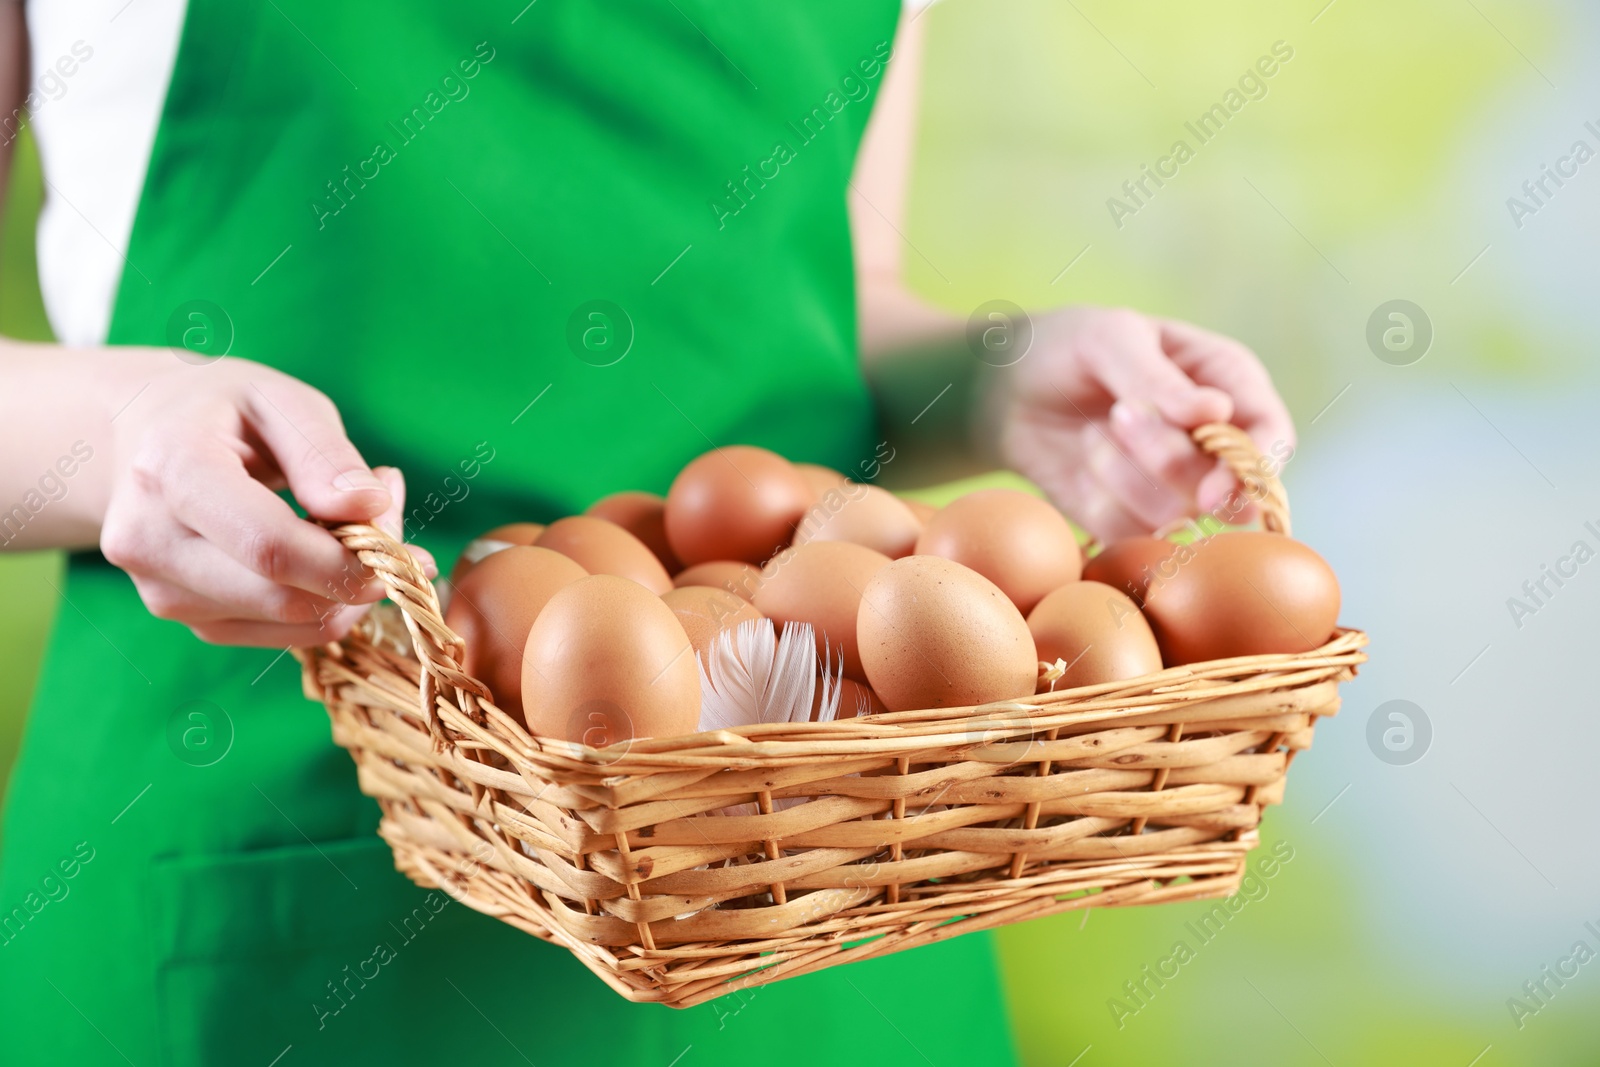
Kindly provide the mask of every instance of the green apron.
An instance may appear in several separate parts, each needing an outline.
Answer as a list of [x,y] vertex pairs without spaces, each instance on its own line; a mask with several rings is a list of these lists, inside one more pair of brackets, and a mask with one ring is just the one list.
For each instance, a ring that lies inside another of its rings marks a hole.
[[[551,0],[486,3],[192,0],[111,324],[113,344],[186,344],[196,388],[205,386],[206,355],[224,352],[274,365],[328,392],[368,461],[402,467],[409,483],[408,533],[447,563],[472,534],[509,519],[548,520],[623,487],[663,491],[675,469],[714,443],[750,442],[850,471],[875,458],[870,404],[857,366],[845,185],[898,16],[894,0],[751,4],[717,0]],[[268,650],[212,648],[144,611],[125,575],[90,554],[75,557],[7,805],[0,879],[0,1062],[8,1064],[615,1064],[1011,1063],[1013,1057],[991,945],[982,935],[793,980],[681,1012],[624,1002],[567,954],[400,877],[321,708],[302,699],[294,659]]]

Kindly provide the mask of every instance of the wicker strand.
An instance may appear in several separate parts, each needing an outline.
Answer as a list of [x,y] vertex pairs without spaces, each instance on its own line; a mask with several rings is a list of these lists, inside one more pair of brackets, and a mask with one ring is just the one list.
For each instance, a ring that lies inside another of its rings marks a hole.
[[[1034,801],[1029,803],[1023,818],[1023,829],[1036,829],[1041,809],[1041,802]],[[1026,867],[1027,855],[1025,851],[1018,851],[1013,855],[1008,876],[1013,879],[1020,877]],[[1049,777],[1052,761],[1046,758],[1037,764],[1036,775],[1040,777]],[[1045,736],[1048,741],[1058,740],[1060,730],[1056,728],[1048,731]]]
[[[1276,752],[1284,741],[1284,734],[1280,732],[1273,732],[1259,748],[1258,752],[1268,754]],[[1258,802],[1260,785],[1252,785],[1247,788],[1243,802],[1248,805],[1255,805],[1260,810]],[[1294,754],[1291,750],[1285,757],[1285,771]],[[1236,840],[1240,831],[1235,830],[1234,836]]]
[[[772,815],[774,810],[770,789],[758,792],[758,810],[763,815]],[[769,861],[777,861],[781,855],[776,838],[769,837],[763,840],[764,854]],[[769,889],[774,903],[780,905],[787,903],[788,898],[782,881],[769,884]]]
[[1274,467],[1263,457],[1247,434],[1240,428],[1224,423],[1204,424],[1191,433],[1204,451],[1216,456],[1226,464],[1242,484],[1246,497],[1258,507],[1262,529],[1287,535],[1291,533],[1289,505],[1287,495]]

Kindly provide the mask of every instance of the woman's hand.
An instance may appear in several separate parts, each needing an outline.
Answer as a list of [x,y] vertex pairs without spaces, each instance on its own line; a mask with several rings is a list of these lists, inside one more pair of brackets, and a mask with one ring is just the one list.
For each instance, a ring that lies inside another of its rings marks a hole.
[[[107,559],[128,573],[151,614],[183,623],[206,642],[231,645],[304,646],[338,640],[383,593],[380,583],[325,528],[300,518],[275,491],[286,487],[313,520],[378,523],[399,537],[404,497],[404,480],[395,468],[371,469],[347,438],[335,404],[316,389],[263,365],[227,357],[201,367],[179,362],[165,351],[122,352],[129,396],[141,376],[148,383],[111,423],[110,479],[99,544]],[[430,574],[436,573],[431,556],[412,548]]]
[[[999,442],[1004,461],[1044,489],[1060,508],[1104,542],[1147,533],[1172,521],[1216,508],[1237,485],[1229,470],[1196,448],[1187,431],[1208,422],[1229,421],[1244,429],[1266,455],[1294,446],[1294,426],[1264,367],[1248,348],[1236,341],[1183,322],[1156,318],[1126,309],[1074,307],[1035,317],[1033,347],[1007,371],[1000,402]],[[1244,510],[1233,521],[1248,519],[1252,510]]]

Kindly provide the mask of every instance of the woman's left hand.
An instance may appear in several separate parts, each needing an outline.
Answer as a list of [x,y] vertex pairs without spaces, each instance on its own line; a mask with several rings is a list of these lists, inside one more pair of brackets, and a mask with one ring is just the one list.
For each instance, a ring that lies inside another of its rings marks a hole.
[[[1280,456],[1293,447],[1296,433],[1287,410],[1259,359],[1242,343],[1183,322],[1152,317],[1127,309],[1073,307],[1037,316],[1031,350],[1006,373],[998,441],[1006,463],[1041,487],[1062,510],[1104,542],[1148,533],[1176,519],[1215,509],[1238,485],[1229,470],[1197,448],[1187,431],[1209,422],[1231,422],[1245,430],[1264,454]],[[1246,521],[1252,510],[1236,511],[1232,521]]]

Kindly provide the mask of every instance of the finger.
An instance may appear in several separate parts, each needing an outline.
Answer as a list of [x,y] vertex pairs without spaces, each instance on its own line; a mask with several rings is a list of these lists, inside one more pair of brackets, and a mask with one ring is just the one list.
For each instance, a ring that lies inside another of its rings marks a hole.
[[382,586],[327,530],[297,517],[288,504],[246,473],[238,457],[227,450],[190,449],[177,469],[163,474],[160,491],[177,520],[249,570],[274,584],[291,586],[319,596],[348,603],[370,602],[382,598]]
[[157,557],[148,564],[144,580],[151,587],[140,586],[141,595],[153,615],[186,623],[231,619],[301,625],[315,622],[342,606],[337,601],[273,582],[256,574],[207,541],[174,525]]
[[375,475],[383,484],[390,495],[390,506],[381,514],[372,520],[372,524],[378,527],[396,539],[403,541],[405,536],[404,523],[404,512],[406,495],[403,474],[398,468],[387,466],[380,466],[373,469]]
[[191,627],[196,636],[207,643],[220,645],[286,648],[315,646],[343,639],[369,608],[365,606],[347,606],[339,608],[320,623],[287,625],[240,620],[228,620],[200,623]]
[[316,619],[333,602],[298,589],[276,584],[254,573],[181,524],[174,515],[169,501],[141,489],[116,497],[102,529],[101,550],[109,561],[130,575],[153,616],[187,623],[204,619],[254,615],[268,621],[303,623]]
[[226,608],[191,590],[162,579],[130,573],[129,575],[146,610],[155,618],[187,624],[230,617]]
[[1109,326],[1084,336],[1084,352],[1097,379],[1115,399],[1148,401],[1168,422],[1187,431],[1209,422],[1226,421],[1233,415],[1233,404],[1225,392],[1196,383],[1168,355],[1160,343],[1160,330],[1143,316],[1133,312],[1116,312]]
[[[1157,480],[1150,471],[1128,453],[1103,440],[1100,447],[1091,450],[1087,460],[1089,472],[1097,482],[1114,496],[1124,509],[1152,530],[1194,511],[1192,490],[1183,491]],[[1161,421],[1152,413],[1151,418]]]
[[[1178,320],[1160,320],[1163,344],[1175,361],[1197,379],[1227,390],[1235,401],[1234,423],[1246,431],[1263,455],[1277,457],[1292,451],[1296,438],[1293,422],[1266,369],[1252,351],[1238,341]],[[1229,493],[1243,488],[1231,472],[1220,462],[1202,480],[1197,490],[1197,502],[1201,509],[1212,513],[1225,507]],[[1233,512],[1230,521],[1237,523],[1249,522],[1256,514],[1253,504]]]
[[1194,380],[1224,391],[1232,398],[1234,409],[1232,421],[1246,431],[1263,454],[1272,454],[1275,446],[1293,448],[1296,438],[1293,421],[1266,368],[1249,348],[1233,339],[1181,321],[1158,319],[1162,345],[1174,363],[1185,370]]
[[1125,508],[1115,493],[1102,483],[1085,468],[1081,468],[1073,474],[1071,482],[1073,489],[1069,499],[1054,501],[1074,520],[1101,542],[1107,544],[1127,538],[1148,534],[1153,528]]
[[1236,501],[1229,501],[1230,494],[1238,493],[1243,494],[1243,488],[1231,469],[1219,460],[1214,468],[1202,480],[1197,492],[1197,502],[1202,511],[1215,515],[1221,520],[1234,525],[1249,523],[1256,515],[1255,505],[1247,501],[1240,507]]
[[[374,467],[374,472],[383,482],[391,495],[391,506],[372,523],[399,541],[405,542],[404,515],[406,493],[403,473],[397,468],[386,466]],[[422,567],[429,579],[437,577],[438,571],[436,561],[430,552],[416,545],[405,544],[406,548]]]
[[1112,407],[1109,421],[1111,436],[1133,463],[1153,480],[1192,504],[1200,481],[1212,467],[1214,462],[1196,445],[1190,434],[1168,422],[1146,402],[1120,400]]
[[384,482],[374,474],[348,438],[337,410],[326,396],[304,384],[286,377],[275,377],[253,382],[245,400],[248,416],[285,477],[297,501],[314,518],[325,521],[366,522],[390,509],[393,500]]
[[284,610],[218,602],[184,586],[163,579],[132,576],[142,601],[153,617],[190,626],[202,623],[230,620],[292,625],[313,624],[340,606],[328,600],[326,608],[320,608],[309,602]]

